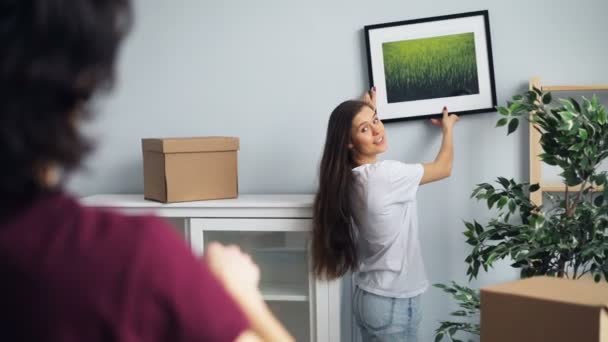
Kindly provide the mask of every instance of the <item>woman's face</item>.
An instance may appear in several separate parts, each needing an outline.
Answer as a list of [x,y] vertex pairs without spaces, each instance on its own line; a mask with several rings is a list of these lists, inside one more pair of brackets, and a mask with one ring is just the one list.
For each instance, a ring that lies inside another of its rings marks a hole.
[[371,108],[364,106],[356,115],[353,119],[351,129],[351,143],[349,146],[353,155],[353,159],[359,164],[375,162],[377,154],[384,152],[389,148],[386,142],[384,126],[375,113]]

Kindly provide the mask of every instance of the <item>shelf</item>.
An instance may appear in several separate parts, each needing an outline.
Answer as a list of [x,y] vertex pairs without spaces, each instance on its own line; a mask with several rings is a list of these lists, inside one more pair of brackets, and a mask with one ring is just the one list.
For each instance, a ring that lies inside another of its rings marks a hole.
[[585,86],[565,85],[558,85],[554,86],[542,86],[542,90],[548,92],[565,91],[563,92],[572,91],[608,91],[608,85],[593,85]]
[[[176,217],[189,218],[196,222],[200,218],[242,218],[246,219],[259,218],[268,219],[272,218],[307,219],[312,218],[312,206],[314,199],[314,194],[279,194],[273,195],[239,194],[238,198],[170,203],[162,203],[144,199],[144,194],[100,194],[81,198],[80,202],[87,206],[118,209],[124,214],[154,214],[165,217]],[[305,228],[309,231],[310,227]]]
[[[544,192],[565,192],[565,185],[557,183],[547,183],[549,184],[545,184],[541,185],[541,190]],[[568,191],[573,192],[575,192],[580,191],[581,187],[580,185],[576,186],[572,186],[568,187]],[[603,191],[603,187],[599,186],[601,187],[595,187],[590,191],[595,192],[599,192]]]
[[262,283],[260,286],[263,297],[266,301],[293,301],[304,302],[309,300],[308,287],[308,283],[297,284],[289,283],[279,283],[267,284]]

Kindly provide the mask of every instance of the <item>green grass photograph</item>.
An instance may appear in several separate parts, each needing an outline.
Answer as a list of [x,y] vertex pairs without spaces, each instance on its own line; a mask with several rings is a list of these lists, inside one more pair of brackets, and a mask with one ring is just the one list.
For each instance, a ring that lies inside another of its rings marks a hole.
[[474,32],[468,33],[384,43],[382,47],[388,103],[420,100],[471,94],[479,94],[479,89],[475,49]]

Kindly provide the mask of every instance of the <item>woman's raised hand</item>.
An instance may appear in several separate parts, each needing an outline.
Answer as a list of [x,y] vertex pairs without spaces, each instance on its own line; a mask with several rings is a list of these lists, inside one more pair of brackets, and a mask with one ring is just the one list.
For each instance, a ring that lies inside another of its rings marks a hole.
[[376,110],[376,88],[372,87],[362,95],[362,101],[368,104],[375,110]]
[[449,114],[447,107],[443,107],[443,114],[442,119],[431,118],[431,122],[434,124],[445,129],[451,129],[454,125],[459,119],[458,115],[453,114]]

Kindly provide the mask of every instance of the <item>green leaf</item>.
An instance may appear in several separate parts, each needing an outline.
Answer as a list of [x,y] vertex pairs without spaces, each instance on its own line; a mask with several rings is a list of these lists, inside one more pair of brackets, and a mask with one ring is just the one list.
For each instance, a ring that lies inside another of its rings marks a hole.
[[569,151],[573,151],[577,152],[581,150],[581,149],[585,147],[584,141],[579,143],[575,144],[569,147],[568,149]]
[[488,208],[489,209],[491,209],[495,202],[497,202],[501,197],[502,196],[498,194],[494,194],[487,200]]
[[486,260],[486,265],[491,266],[499,256],[498,254],[492,253],[489,257],[487,261]]
[[478,235],[482,233],[483,233],[484,229],[483,228],[479,223],[475,221],[475,229]]
[[500,184],[507,190],[510,184],[509,180],[503,177],[498,177],[497,179]]
[[520,94],[516,95],[515,95],[511,98],[515,101],[519,101],[523,100],[524,97]]
[[571,121],[575,117],[575,113],[574,113],[570,111],[562,111],[558,113],[561,115],[563,121]]
[[519,123],[519,119],[515,118],[514,118],[509,122],[508,129],[508,135],[514,132],[518,127]]
[[608,120],[608,115],[606,111],[607,110],[602,110],[598,112],[598,116],[597,119],[599,124],[604,125]]
[[543,104],[550,104],[552,100],[552,96],[550,92],[547,93],[542,96],[542,100]]
[[501,127],[507,124],[508,120],[508,118],[502,118],[498,120],[495,127]]
[[[516,204],[514,200],[510,200],[508,205],[509,209],[509,210],[511,213],[515,212],[516,208]],[[507,218],[504,220],[506,221],[509,219]]]
[[573,128],[574,124],[573,120],[565,120],[560,126],[559,124],[558,130],[563,131],[569,131]]
[[591,103],[594,108],[597,108],[599,105],[599,99],[595,93],[592,98]]
[[581,113],[581,108],[579,104],[574,98],[570,98],[570,101],[574,108],[577,113]]
[[498,112],[502,115],[507,116],[510,114],[509,110],[505,107],[497,107]]
[[523,113],[528,113],[526,105],[521,103],[514,103],[509,106],[509,111],[514,115],[520,115]]
[[531,227],[536,227],[536,223],[537,217],[532,215],[529,219],[529,221],[528,225]]
[[588,132],[585,130],[581,128],[579,128],[579,136],[580,136],[582,140],[586,140],[588,137]]
[[503,196],[503,198],[502,196],[498,202],[497,206],[500,210],[501,209],[507,204],[508,198],[505,196]]
[[475,188],[473,192],[471,194],[470,198],[472,198],[476,196],[483,188],[479,187],[478,187],[476,188]]
[[559,99],[559,100],[563,106],[563,108],[567,111],[571,112],[575,112],[576,111],[574,106],[572,102],[568,99]]
[[604,196],[602,195],[597,196],[594,200],[594,205],[598,207],[602,206],[602,205],[604,201]]
[[591,179],[592,182],[597,185],[604,185],[608,179],[606,173],[599,173],[601,174],[594,175]]
[[544,224],[545,220],[544,216],[537,216],[535,221],[534,222],[534,226],[536,229],[540,228]]
[[557,165],[557,161],[555,157],[546,153],[544,153],[540,155],[541,160],[547,164],[550,165],[554,166]]
[[530,193],[535,192],[539,190],[540,189],[540,185],[538,183],[530,185],[529,190]]

